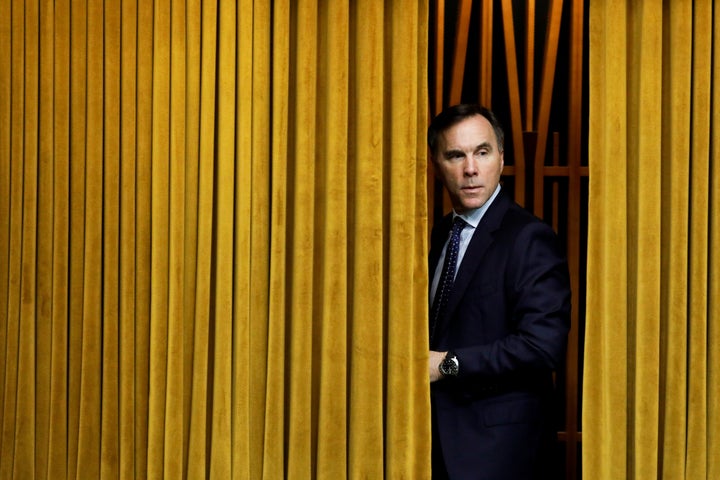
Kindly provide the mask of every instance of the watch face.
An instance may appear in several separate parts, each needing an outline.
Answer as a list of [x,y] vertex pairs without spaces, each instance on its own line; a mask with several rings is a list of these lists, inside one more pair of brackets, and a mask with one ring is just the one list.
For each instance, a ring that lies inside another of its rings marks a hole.
[[449,355],[441,362],[439,370],[445,376],[457,376],[459,371],[458,364],[456,359],[454,355]]

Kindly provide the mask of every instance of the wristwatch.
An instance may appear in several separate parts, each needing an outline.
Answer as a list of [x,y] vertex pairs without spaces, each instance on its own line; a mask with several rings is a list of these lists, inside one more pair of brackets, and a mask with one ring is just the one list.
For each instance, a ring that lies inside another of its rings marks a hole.
[[456,355],[453,351],[449,351],[446,355],[443,360],[440,364],[438,368],[440,372],[444,377],[451,376],[456,377],[459,373],[459,361]]

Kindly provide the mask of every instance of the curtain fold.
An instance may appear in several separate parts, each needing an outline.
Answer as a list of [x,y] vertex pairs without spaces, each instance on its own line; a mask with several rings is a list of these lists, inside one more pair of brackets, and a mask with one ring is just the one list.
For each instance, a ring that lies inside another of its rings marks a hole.
[[427,2],[362,0],[355,3],[317,0],[267,2],[176,0],[98,2],[81,0],[0,0],[0,116],[0,478],[429,478],[430,432],[427,374],[426,158],[427,88]]
[[590,3],[590,122],[589,141],[590,181],[587,309],[583,401],[583,476],[588,478],[669,479],[717,478],[720,474],[718,397],[717,374],[720,364],[716,351],[720,305],[715,294],[720,266],[717,255],[718,224],[711,212],[718,208],[718,155],[716,138],[720,138],[717,91],[720,12],[713,1],[633,2],[618,0]]

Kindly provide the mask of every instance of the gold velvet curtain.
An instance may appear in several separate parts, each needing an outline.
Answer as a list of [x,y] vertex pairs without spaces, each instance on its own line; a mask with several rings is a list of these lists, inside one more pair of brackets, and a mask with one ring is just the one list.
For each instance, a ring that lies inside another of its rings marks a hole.
[[720,2],[710,0],[658,1],[607,0],[590,2],[590,111],[589,132],[590,198],[583,424],[583,477],[589,479],[720,479],[720,142]]
[[430,445],[426,323],[427,297],[426,246],[427,4],[413,0],[200,1],[0,0],[0,451],[0,478],[268,478],[428,478]]

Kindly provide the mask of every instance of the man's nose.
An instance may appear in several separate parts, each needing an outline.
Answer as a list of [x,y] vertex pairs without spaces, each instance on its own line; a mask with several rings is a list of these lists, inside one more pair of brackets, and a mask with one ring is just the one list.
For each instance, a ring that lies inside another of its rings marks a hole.
[[463,171],[466,176],[473,176],[477,174],[477,166],[475,160],[470,156],[465,158]]

